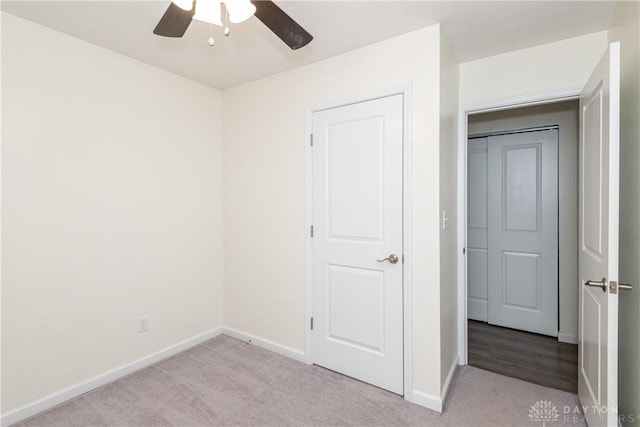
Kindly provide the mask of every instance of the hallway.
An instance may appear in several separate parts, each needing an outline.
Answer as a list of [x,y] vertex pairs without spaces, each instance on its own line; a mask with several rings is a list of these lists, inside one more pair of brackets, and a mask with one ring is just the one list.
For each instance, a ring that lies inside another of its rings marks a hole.
[[520,379],[541,385],[577,394],[577,366],[578,362],[577,345],[558,342],[556,338],[517,330],[490,325],[486,323],[468,320],[468,359],[469,365],[511,377]]

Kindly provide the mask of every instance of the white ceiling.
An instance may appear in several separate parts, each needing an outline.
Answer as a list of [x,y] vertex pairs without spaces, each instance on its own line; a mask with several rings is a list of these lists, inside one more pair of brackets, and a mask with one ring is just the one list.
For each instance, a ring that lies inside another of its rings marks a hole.
[[427,1],[296,1],[276,0],[277,4],[315,37],[309,45],[296,51],[291,50],[256,18],[231,26],[231,36],[223,37],[221,28],[215,26],[214,35],[217,41],[214,47],[208,47],[210,26],[194,20],[183,38],[173,39],[153,35],[152,30],[171,1],[5,1],[1,3],[2,10],[219,89],[223,89],[306,64],[439,22],[455,48],[458,58],[462,62],[598,31],[605,30],[616,6],[616,1]]

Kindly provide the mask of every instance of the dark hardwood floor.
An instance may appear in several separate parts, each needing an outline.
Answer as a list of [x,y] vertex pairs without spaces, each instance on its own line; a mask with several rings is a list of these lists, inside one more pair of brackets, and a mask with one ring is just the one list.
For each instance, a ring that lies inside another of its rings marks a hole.
[[558,342],[557,338],[490,325],[486,323],[468,320],[468,363],[472,366],[556,389],[577,393],[577,370],[578,360],[577,345]]

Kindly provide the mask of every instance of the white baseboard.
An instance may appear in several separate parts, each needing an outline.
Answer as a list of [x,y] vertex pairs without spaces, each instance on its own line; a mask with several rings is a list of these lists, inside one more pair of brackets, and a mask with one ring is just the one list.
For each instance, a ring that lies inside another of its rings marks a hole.
[[19,407],[4,414],[0,418],[0,426],[4,427],[16,423],[67,401],[136,371],[144,368],[217,336],[222,333],[222,328],[216,328],[177,343],[164,349],[125,365],[113,369],[102,374],[97,375],[86,380],[25,405]]
[[407,395],[405,398],[415,404],[419,405],[437,412],[442,413],[444,405],[450,389],[455,372],[459,363],[457,355],[450,368],[442,388],[440,396],[433,395],[414,389],[410,400]]
[[[136,371],[142,369],[190,348],[216,336],[225,335],[244,341],[250,341],[255,345],[307,364],[305,352],[235,329],[226,327],[221,327],[206,332],[180,342],[136,361],[111,370],[22,406],[8,412],[0,417],[0,426],[4,427],[18,422],[51,408]],[[443,405],[449,390],[455,369],[458,363],[458,358],[456,358],[449,372],[440,396],[431,395],[414,389],[410,400],[408,401],[438,412],[442,412]]]
[[411,401],[413,403],[424,407],[431,410],[442,413],[443,402],[440,396],[433,395],[414,389],[413,394]]
[[578,339],[576,335],[563,333],[562,332],[558,332],[558,341],[560,342],[572,344],[578,344]]
[[448,374],[441,391],[441,400],[443,403],[443,407],[446,402],[452,383],[453,378],[457,368],[459,364],[459,358],[456,356],[451,365]]
[[258,346],[282,355],[307,364],[306,357],[304,352],[254,335],[228,327],[222,327],[222,334],[238,339],[242,341],[247,341],[251,340],[251,343]]

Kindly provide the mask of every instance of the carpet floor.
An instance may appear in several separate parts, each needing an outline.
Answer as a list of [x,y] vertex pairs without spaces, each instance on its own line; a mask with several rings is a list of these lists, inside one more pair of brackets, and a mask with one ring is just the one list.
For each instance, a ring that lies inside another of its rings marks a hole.
[[[542,426],[545,419],[555,426],[586,426],[581,415],[575,413],[578,402],[576,395],[511,378],[467,366],[458,369],[443,414],[406,402],[402,397],[320,367],[307,365],[252,345],[224,336],[219,336],[184,352],[78,397],[64,404],[19,423],[16,426],[230,426],[474,426]],[[541,401],[550,402],[545,412],[532,416],[531,407]]]

